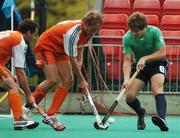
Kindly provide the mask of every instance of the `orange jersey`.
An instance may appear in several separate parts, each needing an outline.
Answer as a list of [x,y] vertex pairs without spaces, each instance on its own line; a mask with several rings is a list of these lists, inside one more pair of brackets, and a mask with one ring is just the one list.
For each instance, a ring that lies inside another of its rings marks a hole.
[[83,33],[81,28],[82,26],[82,21],[80,20],[76,20],[74,21],[64,21],[57,24],[48,30],[43,33],[38,40],[36,45],[34,49],[34,52],[37,53],[41,50],[45,50],[50,51],[56,54],[66,54],[69,56],[73,57],[77,56],[77,48],[82,45],[87,43],[87,41],[93,36],[87,36]]
[[17,67],[24,68],[25,64],[25,54],[27,47],[26,43],[25,42],[21,33],[17,31],[4,31],[0,32],[0,64],[2,65],[6,65],[11,57],[13,57],[14,62],[14,66]]

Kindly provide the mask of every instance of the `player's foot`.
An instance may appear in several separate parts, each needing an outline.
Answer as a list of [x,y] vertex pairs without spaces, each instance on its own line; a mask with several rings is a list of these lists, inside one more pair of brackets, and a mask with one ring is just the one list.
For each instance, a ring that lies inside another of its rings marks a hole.
[[161,131],[168,131],[169,129],[167,126],[166,121],[163,119],[157,116],[152,116],[152,120],[153,124],[159,127]]
[[144,130],[146,126],[145,121],[146,113],[147,115],[146,110],[143,115],[139,115],[138,117],[137,124],[137,129],[142,130]]
[[17,130],[21,130],[25,128],[32,129],[36,128],[39,124],[40,123],[30,120],[28,120],[22,117],[20,117],[19,121],[15,121],[14,124],[14,129]]
[[22,107],[24,115],[29,118],[32,118],[33,113],[35,109],[35,108],[29,105],[25,104],[22,106]]
[[49,124],[49,122],[47,120],[43,119],[42,122],[48,125],[50,125],[57,131],[62,131],[67,127],[63,126],[65,125],[61,123],[58,119],[56,115],[49,116],[49,118],[54,122],[53,125]]

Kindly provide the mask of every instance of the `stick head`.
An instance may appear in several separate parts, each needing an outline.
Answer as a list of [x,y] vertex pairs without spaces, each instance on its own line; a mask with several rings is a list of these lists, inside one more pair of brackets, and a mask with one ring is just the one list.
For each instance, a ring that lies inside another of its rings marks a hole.
[[104,125],[101,123],[99,123],[95,122],[94,125],[95,128],[99,130],[100,129],[104,130],[108,129],[108,124],[104,124]]
[[59,131],[63,131],[66,127],[62,124],[53,123],[51,126],[52,126],[54,130]]

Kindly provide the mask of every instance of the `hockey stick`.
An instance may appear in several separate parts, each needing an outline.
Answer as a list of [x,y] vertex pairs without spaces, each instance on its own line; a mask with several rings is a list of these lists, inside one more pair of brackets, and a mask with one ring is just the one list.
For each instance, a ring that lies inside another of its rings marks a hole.
[[[38,112],[39,113],[40,113],[43,118],[44,118],[47,123],[47,124],[51,125],[54,130],[58,131],[62,131],[66,128],[65,127],[64,125],[58,125],[58,124],[53,122],[49,116],[40,108],[34,103],[34,105],[33,105]],[[18,87],[20,91],[23,95],[24,97],[25,95],[25,94],[23,90],[19,87]]]
[[[107,121],[113,111],[117,105],[119,101],[122,97],[124,94],[126,90],[124,87],[123,89],[118,96],[114,102],[111,106],[110,108],[105,115],[102,121],[103,126]],[[129,86],[138,74],[140,72],[136,71],[133,75],[128,82],[128,84]],[[95,121],[94,125],[96,123]]]
[[38,113],[42,114],[41,115],[49,125],[51,125],[54,130],[58,131],[62,131],[66,128],[65,127],[62,123],[62,125],[58,125],[58,124],[53,122],[49,116],[40,108],[35,104],[34,105],[34,106],[38,112]]
[[95,128],[98,129],[107,129],[108,127],[108,125],[104,123],[103,125],[100,118],[100,117],[96,108],[90,94],[88,90],[87,92],[87,97],[91,106],[93,110],[94,116],[95,114],[96,123],[94,125]]

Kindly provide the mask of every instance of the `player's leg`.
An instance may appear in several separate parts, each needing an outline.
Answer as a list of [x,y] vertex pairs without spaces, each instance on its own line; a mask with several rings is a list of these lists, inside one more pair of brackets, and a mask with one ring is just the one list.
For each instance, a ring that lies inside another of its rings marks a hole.
[[[62,56],[56,56],[57,65],[58,73],[61,79],[61,83],[56,90],[53,97],[52,102],[49,108],[47,113],[51,118],[56,123],[64,128],[65,128],[65,126],[59,122],[59,121],[56,115],[59,110],[59,109],[63,103],[73,82],[73,77],[71,64],[69,60],[69,57],[61,55]],[[42,122],[46,123],[45,120]]]
[[11,76],[11,75],[7,69],[5,67],[1,66],[0,67],[0,85],[1,83],[3,87],[8,90],[8,102],[12,110],[14,119],[14,129],[17,130],[21,130],[25,128],[33,129],[39,125],[39,123],[34,121],[28,120],[26,119],[28,118],[24,118],[22,108],[22,102],[17,85]]
[[[46,95],[49,89],[50,89],[54,86],[55,86],[58,80],[58,73],[57,69],[56,62],[54,54],[48,51],[43,51],[43,50],[36,54],[37,59],[36,57],[36,62],[37,66],[42,68],[46,77],[46,80],[45,80],[38,85],[33,94],[33,96],[37,105],[39,104]],[[26,115],[31,118],[33,110],[30,106],[25,104],[23,107],[23,110]]]
[[166,111],[166,101],[165,96],[163,92],[164,77],[165,76],[161,74],[157,74],[153,76],[152,75],[151,81],[151,85],[152,89],[151,87],[154,97],[155,95],[156,105],[157,111],[159,116],[163,119],[165,119]]
[[40,51],[37,55],[37,57],[36,64],[41,67],[42,67],[43,70],[46,77],[46,80],[39,84],[36,89],[34,93],[33,94],[34,99],[35,97],[36,104],[39,104],[41,101],[45,96],[49,89],[50,89],[56,85],[59,78],[58,72],[56,64],[56,62],[54,54],[48,51]]
[[136,96],[139,91],[141,90],[144,85],[144,82],[141,80],[137,79],[136,78],[128,88],[126,92],[127,96],[126,97],[126,101],[129,106],[136,112],[138,116],[137,125],[137,129],[145,129],[146,126],[145,121],[146,112],[144,108],[142,108],[140,102]]
[[[137,125],[137,129],[145,129],[146,126],[145,121],[146,112],[144,108],[142,107],[138,98],[136,97],[138,93],[145,85],[146,83],[147,85],[148,79],[146,76],[146,66],[143,71],[142,69],[138,74],[134,80],[131,84],[127,91],[126,90],[127,96],[126,101],[129,106],[136,112],[138,116]],[[134,73],[136,70],[136,64],[133,64],[132,67],[131,74],[135,74]]]
[[48,111],[48,115],[51,115],[56,114],[63,103],[73,82],[73,76],[71,64],[69,60],[64,61],[58,62],[57,66],[60,78],[61,78],[61,83],[56,90],[54,95],[53,100],[50,107]]
[[153,94],[155,97],[156,104],[156,108],[158,116],[153,116],[152,119],[153,123],[158,126],[161,130],[162,131],[168,131],[168,127],[167,127],[165,119],[166,113],[167,105],[165,97],[163,90],[163,86],[164,84],[165,78],[164,74],[156,74],[151,77],[151,85]]
[[[44,72],[46,77],[46,80],[39,84],[33,95],[37,104],[42,100],[50,88],[54,87],[57,83],[59,78],[56,62],[55,58],[53,54],[49,52],[45,52],[45,55],[43,56],[46,56],[47,62],[44,62],[43,69]],[[51,114],[48,114],[50,119],[54,122],[52,123],[55,124],[56,128],[54,128],[54,124],[53,127],[56,131],[58,127],[58,131],[62,131],[66,128],[65,127],[62,123],[61,124],[58,120],[55,115],[56,114],[49,115]],[[41,121],[47,124],[52,126],[49,121],[45,118]],[[57,99],[56,95],[56,91],[55,94],[55,96]],[[54,105],[53,108],[56,108]],[[52,103],[54,99],[55,98],[53,98]],[[57,100],[59,100],[58,98]]]

